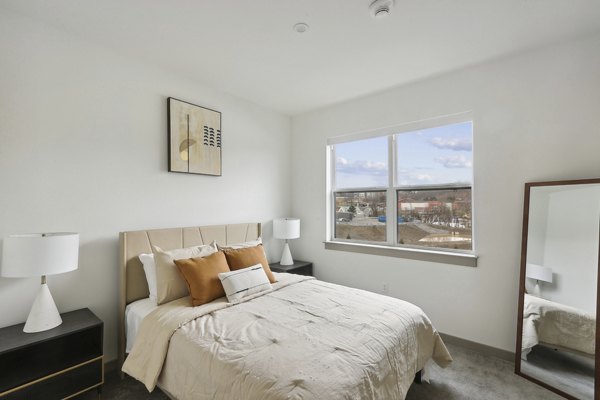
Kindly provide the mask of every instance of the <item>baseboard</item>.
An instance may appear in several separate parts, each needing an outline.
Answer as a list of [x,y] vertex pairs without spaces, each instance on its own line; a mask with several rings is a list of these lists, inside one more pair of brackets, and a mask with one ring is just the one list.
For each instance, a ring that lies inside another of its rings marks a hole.
[[491,356],[508,361],[513,362],[515,361],[515,353],[510,351],[500,349],[490,346],[482,344],[465,339],[459,338],[451,335],[445,334],[440,332],[440,335],[444,341],[444,342],[457,345],[477,352],[487,356]]
[[118,368],[118,361],[117,359],[113,359],[115,360],[107,361],[104,365],[104,372],[106,373],[110,373],[117,370]]

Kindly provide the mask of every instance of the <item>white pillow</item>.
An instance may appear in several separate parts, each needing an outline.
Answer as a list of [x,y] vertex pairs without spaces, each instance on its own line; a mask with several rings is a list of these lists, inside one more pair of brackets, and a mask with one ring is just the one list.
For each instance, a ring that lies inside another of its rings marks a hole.
[[157,304],[160,305],[189,295],[189,290],[186,282],[180,273],[173,260],[184,259],[196,257],[205,257],[218,251],[216,243],[214,240],[211,244],[167,251],[164,251],[157,246],[153,246],[153,250],[156,268],[157,300]]
[[228,249],[239,249],[243,248],[254,247],[260,244],[262,244],[262,238],[260,237],[256,240],[255,240],[239,243],[223,245],[217,244],[219,249],[219,250]]
[[272,290],[272,287],[266,274],[261,264],[257,264],[252,266],[245,268],[229,272],[219,273],[219,278],[223,286],[226,295],[229,302],[236,303],[246,297],[256,293]]
[[154,258],[154,254],[143,253],[138,256],[143,265],[144,271],[147,281],[150,293],[149,298],[154,300],[156,303],[157,297],[157,288],[156,271],[156,267]]

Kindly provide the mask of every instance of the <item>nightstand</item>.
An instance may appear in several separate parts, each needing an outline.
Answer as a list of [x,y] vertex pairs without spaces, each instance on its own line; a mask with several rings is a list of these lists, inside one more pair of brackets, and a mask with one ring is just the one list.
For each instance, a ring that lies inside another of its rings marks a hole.
[[57,327],[46,331],[34,333],[23,333],[24,323],[0,329],[0,399],[65,399],[95,388],[100,392],[104,381],[103,346],[103,322],[87,308],[61,314],[63,323]]
[[280,263],[270,263],[269,265],[271,270],[275,272],[283,272],[301,275],[309,276],[313,276],[313,267],[312,262],[310,262],[295,260],[293,265],[280,265]]

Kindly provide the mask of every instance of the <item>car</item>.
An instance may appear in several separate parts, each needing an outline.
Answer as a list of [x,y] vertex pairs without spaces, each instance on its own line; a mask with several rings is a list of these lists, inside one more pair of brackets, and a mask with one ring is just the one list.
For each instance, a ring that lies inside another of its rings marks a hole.
[[[380,215],[378,218],[378,222],[385,223],[386,221],[386,216],[384,215]],[[405,218],[401,216],[398,216],[397,219],[397,223],[402,223],[406,222]]]

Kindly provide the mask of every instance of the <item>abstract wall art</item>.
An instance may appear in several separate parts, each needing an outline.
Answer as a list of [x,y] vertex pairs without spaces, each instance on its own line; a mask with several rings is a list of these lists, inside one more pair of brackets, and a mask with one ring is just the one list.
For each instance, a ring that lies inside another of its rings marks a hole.
[[168,102],[169,172],[178,172],[221,176],[222,137],[221,130],[221,113],[216,111],[169,97]]

